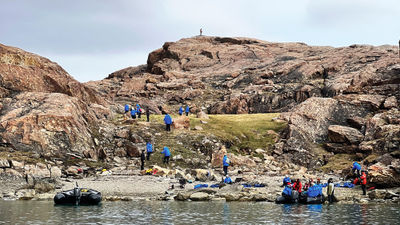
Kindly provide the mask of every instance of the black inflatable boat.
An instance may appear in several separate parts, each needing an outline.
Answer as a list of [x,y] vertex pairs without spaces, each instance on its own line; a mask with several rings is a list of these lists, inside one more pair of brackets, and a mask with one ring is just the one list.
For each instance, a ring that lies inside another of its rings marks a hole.
[[83,188],[76,187],[73,189],[57,193],[54,198],[54,201],[56,205],[96,205],[100,203],[102,199],[101,193],[97,191],[96,190]]
[[324,195],[320,195],[315,197],[309,197],[305,194],[301,194],[299,198],[299,203],[306,204],[322,204],[324,203],[326,199]]
[[291,196],[283,195],[276,198],[275,203],[278,204],[288,204],[297,203],[299,198],[299,195],[297,191],[293,190]]

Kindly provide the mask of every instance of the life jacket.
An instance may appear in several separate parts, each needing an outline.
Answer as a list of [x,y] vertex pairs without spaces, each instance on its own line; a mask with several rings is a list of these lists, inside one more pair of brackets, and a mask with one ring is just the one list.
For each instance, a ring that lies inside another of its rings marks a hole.
[[365,172],[362,172],[362,174],[360,178],[361,180],[361,184],[366,185],[367,181]]
[[300,194],[301,192],[302,186],[301,182],[295,182],[293,185],[293,189],[299,192]]

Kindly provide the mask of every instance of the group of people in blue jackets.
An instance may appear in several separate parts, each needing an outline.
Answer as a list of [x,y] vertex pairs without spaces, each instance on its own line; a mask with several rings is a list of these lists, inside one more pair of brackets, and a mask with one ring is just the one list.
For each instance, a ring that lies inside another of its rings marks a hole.
[[[140,105],[136,103],[136,108],[132,106],[131,108],[128,104],[125,104],[124,108],[125,112],[126,115],[129,111],[132,119],[136,119],[136,117],[141,118],[141,115],[143,111]],[[141,161],[141,170],[145,169],[144,168],[144,163],[146,159],[150,161],[150,157],[153,152],[153,147],[151,143],[147,141],[146,148],[146,155],[144,150],[142,152],[140,157]],[[169,164],[171,153],[168,147],[164,146],[163,151],[160,153],[164,155],[163,159],[163,163],[165,164]],[[167,113],[164,117],[164,122],[166,125],[166,131],[171,131],[171,125],[173,121],[172,117]],[[187,105],[185,109],[185,113],[187,117],[188,116],[190,111],[190,107]],[[179,109],[179,115],[183,115],[184,111],[182,105]],[[149,110],[150,109],[146,108],[147,122],[149,122]]]
[[[128,104],[125,104],[124,111],[125,109],[125,114],[129,112],[130,112],[131,117],[132,119],[141,118],[141,116],[143,112],[143,110],[139,104],[136,104],[136,108],[132,106],[131,108]],[[149,122],[149,120],[150,112],[148,108],[146,108],[146,112],[147,122]]]
[[[187,104],[185,111],[186,116],[188,116],[188,115],[190,111],[190,108]],[[182,105],[179,109],[179,115],[182,116],[184,111]]]

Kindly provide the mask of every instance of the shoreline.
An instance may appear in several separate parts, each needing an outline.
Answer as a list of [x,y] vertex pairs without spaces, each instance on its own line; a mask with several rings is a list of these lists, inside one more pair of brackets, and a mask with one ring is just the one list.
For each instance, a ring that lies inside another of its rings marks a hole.
[[[179,180],[173,177],[148,175],[140,175],[138,170],[130,175],[118,175],[116,174],[92,176],[79,179],[67,178],[63,178],[59,179],[55,190],[45,193],[36,193],[34,189],[24,189],[21,181],[9,182],[2,182],[3,193],[1,193],[0,199],[11,200],[52,200],[56,193],[74,188],[77,182],[80,187],[94,189],[102,193],[103,201],[134,201],[138,200],[155,201],[169,201],[173,200],[182,201],[257,201],[274,202],[277,196],[280,196],[283,189],[282,184],[282,176],[255,176],[253,180],[249,180],[225,186],[221,188],[205,188],[193,189],[196,184],[205,184],[209,185],[219,183],[216,180],[212,181],[196,181],[187,184],[182,190],[179,186]],[[368,191],[366,196],[361,195],[362,191],[360,185],[353,188],[335,188],[335,196],[339,200],[338,204],[358,204],[381,203],[388,204],[392,203],[396,204],[400,204],[400,187],[387,189],[377,189],[372,191]],[[247,188],[241,185],[245,183],[261,183],[266,185],[265,187]],[[329,175],[324,175],[321,179],[323,184]],[[326,188],[323,188],[323,193],[326,197]],[[339,178],[335,176],[334,180],[338,183]],[[169,188],[174,184],[174,189]],[[315,175],[306,174],[310,177]],[[17,188],[12,195],[13,189]]]

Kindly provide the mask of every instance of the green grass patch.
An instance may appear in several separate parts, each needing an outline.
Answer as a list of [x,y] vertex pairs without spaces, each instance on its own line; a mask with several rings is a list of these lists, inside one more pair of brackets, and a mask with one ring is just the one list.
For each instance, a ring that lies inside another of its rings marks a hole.
[[[272,130],[278,133],[284,128],[286,127],[286,123],[273,121],[272,118],[279,116],[278,112],[269,114],[259,114],[217,115],[210,115],[208,120],[191,117],[191,126],[192,130],[196,126],[200,126],[204,129],[196,132],[207,134],[213,134],[223,141],[230,144],[232,151],[240,152],[260,148],[267,150],[275,143],[276,136],[267,132]],[[206,121],[206,124],[201,124],[200,120]]]
[[324,172],[328,172],[337,170],[341,170],[351,168],[353,163],[355,160],[356,159],[354,155],[346,154],[336,154],[330,158],[328,163],[320,168],[320,170]]

